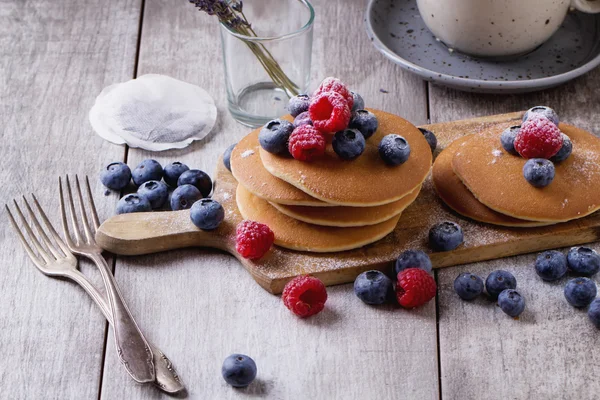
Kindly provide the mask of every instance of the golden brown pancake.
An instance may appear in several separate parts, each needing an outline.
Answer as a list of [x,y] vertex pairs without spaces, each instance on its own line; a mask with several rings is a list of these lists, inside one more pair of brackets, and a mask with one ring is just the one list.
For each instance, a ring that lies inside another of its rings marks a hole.
[[523,176],[523,166],[527,160],[518,156],[511,155],[504,151],[500,143],[500,132],[486,132],[480,136],[473,136],[462,144],[456,153],[452,161],[453,170],[465,185],[480,202],[497,212],[517,218],[533,221],[550,222],[563,222],[583,217],[592,213],[600,208],[600,140],[588,132],[562,123],[559,127],[573,141],[573,152],[567,160],[556,164],[556,174],[552,183],[545,188],[537,188],[528,183]]
[[[431,150],[423,135],[414,125],[395,115],[376,110],[370,110],[378,117],[379,127],[375,134],[367,140],[365,152],[353,161],[342,161],[335,153],[330,145],[327,146],[325,156],[311,162],[306,162],[271,154],[259,148],[260,156],[266,169],[273,175],[287,182],[313,197],[326,202],[344,206],[363,207],[372,207],[396,201],[410,193],[423,183],[430,170],[432,159]],[[403,135],[411,147],[411,155],[403,165],[389,166],[379,157],[378,146],[383,136],[394,133]]]

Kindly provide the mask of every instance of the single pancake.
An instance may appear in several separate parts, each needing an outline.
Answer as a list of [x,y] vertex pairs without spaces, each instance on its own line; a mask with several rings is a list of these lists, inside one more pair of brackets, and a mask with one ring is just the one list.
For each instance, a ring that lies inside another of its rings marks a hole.
[[419,194],[421,188],[420,185],[417,189],[400,199],[394,202],[379,206],[371,207],[350,207],[346,206],[324,207],[290,206],[273,203],[269,203],[279,211],[286,215],[301,221],[317,225],[339,227],[352,227],[372,225],[383,222],[399,214],[411,204],[412,204]]
[[347,228],[318,226],[299,221],[283,214],[278,211],[266,201],[254,195],[239,184],[236,193],[236,197],[238,208],[243,218],[260,222],[268,225],[275,234],[275,244],[289,249],[313,252],[335,252],[355,249],[374,242],[382,238],[393,231],[401,215],[399,215],[379,224],[362,227]]
[[553,223],[536,222],[523,220],[511,217],[497,212],[487,207],[477,200],[473,194],[467,189],[452,169],[452,159],[462,143],[469,139],[470,135],[458,139],[453,142],[438,155],[433,165],[432,174],[432,180],[438,196],[452,209],[458,213],[468,218],[481,222],[497,225],[513,227],[534,227],[548,225]]
[[[378,118],[379,127],[374,135],[366,141],[366,148],[362,155],[351,161],[340,160],[328,143],[325,156],[311,162],[298,161],[292,158],[273,155],[260,148],[260,156],[266,169],[275,176],[297,187],[311,196],[326,202],[344,206],[369,207],[390,203],[400,199],[420,186],[430,171],[432,159],[431,150],[422,133],[413,125],[400,117],[377,110],[371,110]],[[410,145],[411,151],[409,158],[403,165],[389,166],[379,157],[378,146],[384,136],[393,133],[398,134],[404,137]]]
[[600,208],[600,140],[590,133],[572,126],[562,124],[558,127],[573,141],[573,152],[567,160],[556,164],[556,174],[552,183],[545,188],[537,188],[528,183],[523,175],[523,167],[527,159],[509,154],[503,150],[499,140],[500,132],[486,132],[481,135],[473,136],[462,144],[452,160],[452,166],[455,173],[480,202],[498,212],[520,219],[545,222],[563,222],[583,217],[592,213]]

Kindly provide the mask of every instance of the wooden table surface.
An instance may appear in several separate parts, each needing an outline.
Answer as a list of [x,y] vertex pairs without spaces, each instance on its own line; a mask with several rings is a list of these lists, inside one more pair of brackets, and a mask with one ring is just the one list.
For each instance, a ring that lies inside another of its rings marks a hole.
[[[326,310],[310,320],[298,320],[283,306],[280,299],[259,288],[233,257],[213,251],[192,249],[141,257],[112,259],[116,276],[133,313],[148,338],[168,353],[188,387],[190,399],[258,398],[299,399],[596,399],[600,390],[600,332],[590,324],[585,313],[568,306],[561,291],[565,280],[555,284],[542,283],[532,268],[535,254],[437,270],[438,299],[415,311],[364,306],[354,295],[350,284],[330,288]],[[0,176],[3,203],[33,191],[58,225],[57,176],[68,173],[90,174],[101,219],[112,215],[118,195],[105,196],[96,175],[104,164],[121,159],[131,166],[150,156],[162,162],[180,160],[212,174],[217,159],[226,147],[246,134],[248,129],[236,123],[227,112],[217,22],[196,10],[184,0],[5,0],[0,3],[0,125],[1,135]],[[80,288],[69,282],[48,279],[33,267],[2,214],[0,228],[0,350],[0,399],[144,399],[164,397],[155,388],[133,384],[117,359],[112,334],[98,309]],[[316,15],[312,70],[313,87],[323,77],[335,75],[362,94],[369,106],[401,115],[417,125],[520,110],[539,104],[553,106],[565,121],[600,134],[600,69],[557,89],[527,95],[503,96],[469,94],[432,86],[387,61],[370,44],[362,23],[367,0],[315,0]],[[106,143],[92,132],[87,114],[101,88],[145,73],[160,73],[203,86],[215,99],[220,113],[213,133],[186,149],[153,154]],[[453,279],[464,270],[484,276],[499,267],[514,272],[528,307],[520,320],[512,320],[491,302],[481,299],[469,304],[459,300],[452,288]],[[244,352],[257,360],[258,380],[245,390],[233,390],[219,377],[222,360],[232,352]],[[100,285],[99,273],[84,261],[80,268]]]

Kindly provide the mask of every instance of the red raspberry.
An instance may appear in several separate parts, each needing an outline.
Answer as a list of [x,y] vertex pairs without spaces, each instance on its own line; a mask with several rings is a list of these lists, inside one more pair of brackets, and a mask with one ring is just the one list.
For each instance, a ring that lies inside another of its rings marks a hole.
[[540,115],[534,115],[529,118],[521,127],[515,139],[514,146],[518,153],[523,157],[528,159],[533,158],[541,158],[548,159],[557,154],[561,148],[563,143],[561,132],[556,125],[547,118]]
[[348,104],[347,100],[341,95],[335,92],[324,92],[317,95],[313,98],[309,107],[309,113],[314,126],[321,131],[325,133],[334,133],[346,129],[350,121],[351,115],[351,108]]
[[253,260],[260,258],[266,254],[274,243],[274,233],[267,225],[253,221],[245,220],[237,225],[236,236],[236,250],[242,257]]
[[346,100],[350,109],[353,107],[354,98],[353,98],[352,94],[345,84],[338,79],[333,77],[328,77],[323,80],[314,94],[315,96],[322,93],[327,92],[335,92],[341,94]]
[[420,306],[426,303],[435,297],[437,288],[435,281],[426,271],[418,268],[408,268],[398,273],[397,277],[396,296],[399,304],[405,308],[412,308]]
[[324,137],[317,129],[310,125],[303,125],[294,129],[289,138],[288,147],[290,154],[296,159],[302,161],[311,161],[316,158],[324,155],[325,151],[326,141]]
[[282,299],[286,307],[299,317],[303,318],[311,316],[318,313],[323,310],[327,297],[327,293],[325,285],[318,279],[308,275],[296,277],[286,284],[282,294]]

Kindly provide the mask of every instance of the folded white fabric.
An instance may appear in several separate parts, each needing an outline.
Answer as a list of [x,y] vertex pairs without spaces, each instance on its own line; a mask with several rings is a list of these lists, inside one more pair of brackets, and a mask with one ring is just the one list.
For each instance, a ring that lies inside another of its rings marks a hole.
[[97,134],[107,140],[117,144],[127,144],[132,147],[137,147],[152,151],[159,151],[175,148],[187,147],[192,141],[204,138],[214,126],[217,115],[217,109],[211,96],[202,88],[164,75],[148,74],[131,80],[106,87],[98,96],[89,114],[90,123]]

